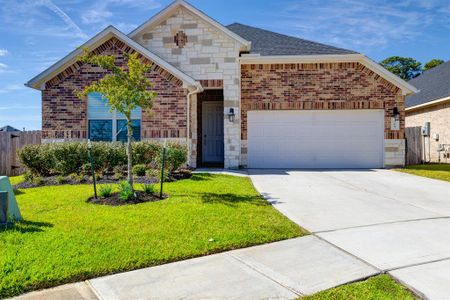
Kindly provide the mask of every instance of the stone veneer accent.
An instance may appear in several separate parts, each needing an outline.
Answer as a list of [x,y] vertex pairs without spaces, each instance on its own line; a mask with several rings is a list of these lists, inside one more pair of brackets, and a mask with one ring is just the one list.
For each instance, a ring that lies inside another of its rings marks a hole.
[[[312,63],[308,64],[255,64],[241,65],[241,113],[242,165],[246,165],[247,119],[247,111],[252,110],[313,110],[346,109],[385,109],[385,146],[389,151],[385,151],[386,157],[385,161],[386,165],[404,165],[404,134],[405,122],[404,97],[400,89],[396,87],[359,63]],[[391,130],[392,109],[396,106],[400,113],[400,130]],[[397,151],[392,152],[394,142]]]
[[[42,94],[42,122],[43,138],[47,140],[59,141],[68,140],[77,140],[87,138],[87,101],[78,98],[73,91],[82,89],[87,85],[102,78],[108,72],[97,66],[77,62],[47,82]],[[182,86],[182,82],[168,72],[152,62],[145,59],[146,62],[152,65],[151,71],[147,74],[149,79],[154,83],[153,89],[159,94],[155,100],[152,112],[142,111],[142,138],[186,138],[186,120],[187,106],[185,92]],[[124,66],[126,63],[123,52],[131,53],[135,51],[119,40],[112,38],[93,51],[97,54],[114,55],[119,66]]]
[[[223,88],[225,108],[232,107],[239,109],[239,69],[238,58],[242,45],[215,27],[194,15],[184,8],[180,8],[161,23],[145,29],[138,36],[134,37],[135,41],[152,51],[184,72],[202,83],[210,81],[222,82],[222,86],[216,86],[212,88]],[[238,168],[240,160],[240,121],[238,117],[232,124],[224,115],[225,155],[225,168]],[[197,138],[197,130],[196,121],[191,121],[190,143],[192,152],[196,152]],[[173,36],[181,30],[187,35],[187,43],[180,49],[173,41]],[[191,99],[191,118],[197,120],[197,107],[196,100]],[[195,165],[196,154],[191,152],[191,165]]]
[[[431,130],[430,146],[431,152],[431,162],[439,162],[439,157],[438,152],[439,144],[450,144],[450,101],[416,110],[406,112],[406,127],[419,127],[423,126],[425,122],[430,122]],[[441,153],[441,163],[446,161],[450,163],[450,159],[445,160],[443,157],[443,153]],[[432,137],[436,134],[439,134],[439,141],[435,141]],[[427,160],[428,158],[428,140],[426,143]]]

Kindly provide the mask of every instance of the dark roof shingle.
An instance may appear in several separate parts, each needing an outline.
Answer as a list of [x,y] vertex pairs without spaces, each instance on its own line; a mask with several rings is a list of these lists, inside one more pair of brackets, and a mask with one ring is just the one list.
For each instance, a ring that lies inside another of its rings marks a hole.
[[341,54],[356,54],[357,52],[319,43],[277,33],[266,30],[237,23],[235,23],[225,26],[231,31],[252,43],[251,49],[251,53],[257,53],[262,56],[291,55],[318,55]]
[[410,107],[422,104],[450,96],[450,61],[446,62],[425,72],[421,75],[408,82],[421,91],[416,94],[410,96],[406,98],[406,107]]
[[7,125],[6,126],[0,127],[0,132],[14,132],[21,131],[11,126]]

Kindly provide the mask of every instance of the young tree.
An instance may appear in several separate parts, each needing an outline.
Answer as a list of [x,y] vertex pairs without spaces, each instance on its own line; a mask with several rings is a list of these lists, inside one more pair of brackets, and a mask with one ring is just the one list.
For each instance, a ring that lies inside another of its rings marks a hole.
[[431,60],[425,64],[424,68],[424,72],[425,71],[429,70],[439,65],[444,63],[444,61],[440,59],[433,59]]
[[152,108],[153,100],[156,96],[156,92],[152,91],[152,83],[144,74],[150,70],[150,65],[142,62],[137,53],[130,54],[124,53],[127,62],[127,66],[122,68],[116,65],[114,56],[110,55],[94,55],[84,48],[84,53],[79,59],[83,62],[90,64],[97,65],[110,72],[98,81],[93,83],[77,93],[78,98],[85,98],[91,92],[99,92],[107,101],[111,111],[116,110],[125,116],[127,124],[127,137],[128,181],[133,187],[132,164],[132,158],[131,143],[133,130],[131,124],[131,112],[138,107],[144,109],[148,109]]
[[381,65],[391,72],[395,74],[401,78],[405,80],[409,80],[421,74],[422,70],[421,63],[416,60],[412,58],[408,58],[397,56],[392,56],[380,62]]

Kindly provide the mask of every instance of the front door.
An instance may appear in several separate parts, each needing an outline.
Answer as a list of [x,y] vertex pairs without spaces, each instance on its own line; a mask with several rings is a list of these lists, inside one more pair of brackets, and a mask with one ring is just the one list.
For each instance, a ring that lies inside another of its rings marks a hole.
[[206,101],[202,103],[202,157],[203,163],[223,163],[224,159],[224,124],[223,101]]

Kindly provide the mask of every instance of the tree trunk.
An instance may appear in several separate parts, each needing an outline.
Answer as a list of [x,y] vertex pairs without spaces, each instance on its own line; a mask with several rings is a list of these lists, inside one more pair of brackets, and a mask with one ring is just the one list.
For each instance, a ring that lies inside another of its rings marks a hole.
[[132,164],[132,148],[131,144],[132,140],[132,131],[131,120],[129,119],[127,119],[127,158],[128,162],[127,166],[128,172],[128,181],[131,186],[132,187],[133,187],[133,183]]

